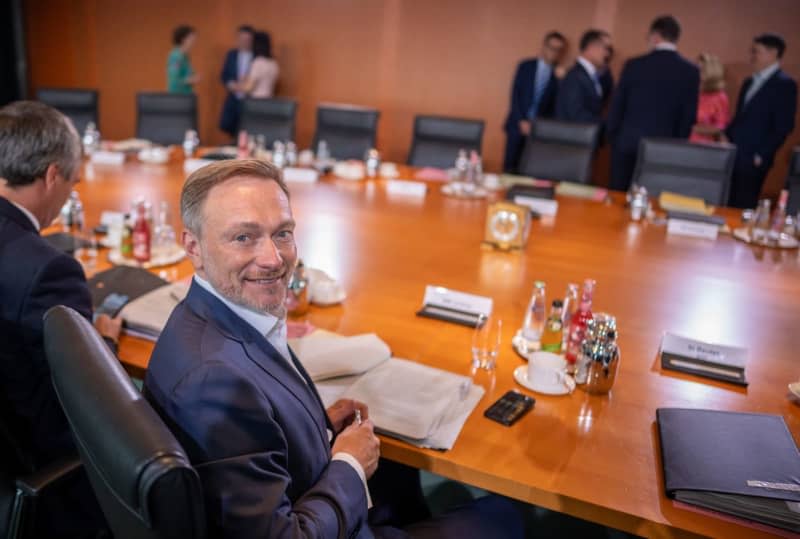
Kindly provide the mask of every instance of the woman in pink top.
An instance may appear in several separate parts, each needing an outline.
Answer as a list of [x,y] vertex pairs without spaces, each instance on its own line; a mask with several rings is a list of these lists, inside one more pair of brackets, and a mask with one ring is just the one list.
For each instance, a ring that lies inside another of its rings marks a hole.
[[271,51],[270,37],[267,33],[259,31],[254,33],[253,40],[253,58],[247,78],[238,85],[238,90],[254,98],[269,98],[273,96],[275,86],[279,73],[279,68],[277,62],[272,58]]
[[699,98],[697,117],[697,122],[693,128],[690,140],[694,142],[715,142],[720,140],[722,133],[730,119],[729,112],[729,99],[725,92],[724,69],[722,64],[718,57],[707,53],[702,53],[698,60],[701,76],[701,92]]

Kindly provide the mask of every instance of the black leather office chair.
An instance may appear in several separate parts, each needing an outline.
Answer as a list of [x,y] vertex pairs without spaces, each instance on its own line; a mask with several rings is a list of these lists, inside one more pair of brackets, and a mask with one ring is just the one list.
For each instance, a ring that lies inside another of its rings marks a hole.
[[295,133],[295,121],[297,106],[297,102],[293,100],[274,98],[267,99],[245,98],[242,103],[240,118],[240,129],[244,130],[251,134],[259,134],[265,136],[267,148],[271,147],[275,141],[294,141]]
[[376,146],[376,136],[378,120],[380,114],[378,110],[347,105],[324,105],[318,107],[316,131],[313,140],[313,148],[316,152],[319,141],[325,140],[332,157],[336,159],[363,159],[367,150]]
[[116,539],[204,538],[207,533],[200,481],[182,448],[155,412],[133,384],[119,363],[89,322],[72,309],[58,305],[46,312],[44,322],[45,350],[56,392],[71,427],[80,456],[101,506]]
[[37,92],[37,100],[51,106],[70,118],[79,134],[83,134],[88,123],[93,122],[99,130],[98,99],[98,91],[93,89],[40,88]]
[[460,149],[481,151],[483,133],[485,124],[483,120],[476,120],[444,117],[419,115],[415,117],[412,143],[407,162],[412,166],[427,166],[441,168],[449,168],[453,166]]
[[59,486],[80,468],[81,464],[77,457],[63,459],[38,469],[34,465],[19,445],[14,437],[8,424],[10,418],[4,405],[0,404],[0,536],[9,539],[26,539],[35,537],[35,518],[47,518],[47,515],[37,511],[40,500],[49,495],[58,495]]
[[527,141],[520,162],[519,173],[541,179],[572,182],[586,184],[590,183],[591,164],[597,142],[599,130],[599,124],[584,124],[542,119],[537,119],[532,125],[531,135]]
[[186,131],[190,129],[197,130],[197,100],[195,94],[182,94],[145,92],[136,95],[137,111],[137,120],[136,137],[165,145],[183,143]]
[[787,213],[794,216],[800,211],[800,147],[795,147],[792,153],[786,186],[789,191],[789,198],[787,206]]
[[662,191],[668,191],[683,195],[701,198],[711,205],[723,205],[727,203],[736,150],[734,145],[707,143],[701,144],[691,143],[682,139],[644,138],[640,144],[633,181],[647,189],[651,197],[658,197]]

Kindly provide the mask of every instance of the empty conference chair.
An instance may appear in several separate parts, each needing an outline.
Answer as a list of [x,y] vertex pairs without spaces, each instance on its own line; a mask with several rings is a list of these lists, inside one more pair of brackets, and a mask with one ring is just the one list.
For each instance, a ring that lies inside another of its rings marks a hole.
[[789,199],[787,207],[787,213],[791,215],[796,215],[800,210],[800,147],[795,147],[792,153],[786,187],[789,191]]
[[414,166],[427,166],[441,168],[448,168],[452,167],[460,149],[481,151],[484,121],[433,116],[415,116],[413,138],[408,158],[408,164]]
[[275,141],[293,141],[295,134],[295,119],[297,107],[296,101],[276,98],[263,99],[257,98],[246,98],[242,101],[240,120],[240,129],[245,130],[250,134],[263,135],[266,140],[266,144],[269,149]]
[[519,173],[537,178],[586,184],[590,182],[591,164],[599,132],[599,125],[556,121],[552,120],[538,119],[532,125],[531,135],[526,144],[520,162]]
[[186,131],[190,129],[197,130],[197,102],[195,94],[153,93],[137,93],[137,120],[136,137],[165,145],[183,143]]
[[93,122],[99,129],[98,112],[98,91],[90,89],[41,88],[37,92],[37,100],[53,107],[71,119],[77,131],[82,134],[89,122]]
[[644,138],[640,144],[633,182],[645,187],[651,196],[658,197],[662,191],[668,191],[705,200],[709,205],[725,205],[727,202],[736,150],[735,146],[729,144],[693,143],[680,139]]
[[68,420],[81,458],[99,502],[116,539],[201,538],[207,534],[201,486],[197,472],[192,468],[184,451],[157,414],[133,384],[119,362],[88,321],[75,311],[63,306],[56,306],[46,313],[44,323],[45,351],[56,393]]
[[316,130],[313,141],[313,149],[317,149],[319,141],[325,141],[333,159],[363,159],[367,150],[376,146],[376,135],[379,116],[378,110],[347,105],[322,105],[317,108],[317,121]]

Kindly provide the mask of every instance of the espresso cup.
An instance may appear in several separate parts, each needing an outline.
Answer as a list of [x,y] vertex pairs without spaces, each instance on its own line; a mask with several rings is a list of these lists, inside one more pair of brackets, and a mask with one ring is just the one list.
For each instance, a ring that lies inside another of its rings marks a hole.
[[567,361],[561,356],[550,352],[539,351],[533,353],[529,356],[528,367],[528,381],[533,387],[546,388],[551,388],[565,385]]

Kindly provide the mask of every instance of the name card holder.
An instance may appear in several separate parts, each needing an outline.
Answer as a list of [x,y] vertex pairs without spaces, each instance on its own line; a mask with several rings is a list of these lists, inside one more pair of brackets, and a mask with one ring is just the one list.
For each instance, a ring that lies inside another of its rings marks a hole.
[[532,211],[541,216],[549,217],[553,217],[557,214],[558,208],[558,203],[556,200],[517,195],[513,199],[514,203],[528,208]]
[[314,183],[318,181],[319,177],[319,172],[313,169],[309,168],[288,167],[283,170],[283,178],[286,183]]
[[443,287],[427,285],[422,307],[416,314],[420,316],[451,322],[470,327],[478,327],[483,324],[492,311],[493,302],[491,298],[466,293],[452,290]]
[[422,182],[403,180],[386,180],[386,190],[388,194],[393,195],[404,196],[418,198],[425,198],[427,190],[427,185]]
[[712,240],[716,240],[719,232],[719,227],[717,224],[679,219],[668,219],[667,226],[667,234],[671,235],[691,237]]
[[111,165],[118,166],[124,164],[125,160],[125,153],[121,152],[105,151],[97,151],[91,154],[90,160],[92,164],[101,165]]

